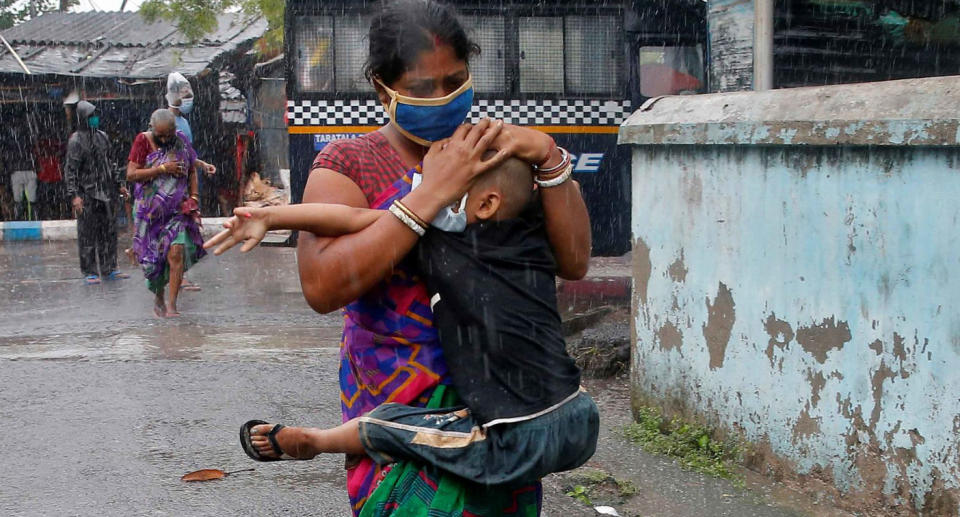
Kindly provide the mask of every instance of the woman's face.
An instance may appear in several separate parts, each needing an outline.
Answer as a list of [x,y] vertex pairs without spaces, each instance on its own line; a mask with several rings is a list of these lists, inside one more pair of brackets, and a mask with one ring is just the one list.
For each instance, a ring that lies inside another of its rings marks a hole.
[[173,143],[176,136],[175,131],[176,129],[174,125],[170,124],[162,124],[158,127],[156,127],[152,130],[155,142],[158,146],[165,147]]
[[[452,47],[441,44],[430,50],[421,52],[415,64],[393,83],[387,85],[401,95],[420,98],[439,98],[450,94],[457,90],[469,77],[469,71],[465,60],[458,59]],[[380,97],[385,104],[389,104],[390,98],[381,90]]]

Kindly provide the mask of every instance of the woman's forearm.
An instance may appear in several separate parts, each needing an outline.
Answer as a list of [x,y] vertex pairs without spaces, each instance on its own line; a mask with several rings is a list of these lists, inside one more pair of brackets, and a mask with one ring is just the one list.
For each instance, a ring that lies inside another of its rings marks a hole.
[[540,189],[547,234],[557,265],[557,275],[564,279],[575,280],[583,278],[588,271],[591,252],[591,232],[589,215],[578,184],[573,181],[568,181],[558,186]]
[[199,196],[198,175],[195,169],[194,169],[189,172],[188,182],[189,180],[189,195],[197,201],[199,202]]
[[151,180],[158,176],[162,171],[159,167],[147,168],[141,168],[140,164],[129,162],[127,167],[126,180],[129,182],[142,182]]

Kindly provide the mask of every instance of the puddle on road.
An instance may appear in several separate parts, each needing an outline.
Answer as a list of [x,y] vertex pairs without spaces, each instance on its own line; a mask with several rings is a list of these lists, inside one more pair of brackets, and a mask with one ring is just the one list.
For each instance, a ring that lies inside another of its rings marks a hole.
[[0,346],[0,359],[17,360],[75,360],[98,361],[129,361],[158,359],[171,360],[223,361],[250,361],[299,362],[338,354],[340,329],[336,327],[286,327],[242,326],[227,328],[221,326],[190,325],[177,327],[153,326],[123,330],[5,338]]

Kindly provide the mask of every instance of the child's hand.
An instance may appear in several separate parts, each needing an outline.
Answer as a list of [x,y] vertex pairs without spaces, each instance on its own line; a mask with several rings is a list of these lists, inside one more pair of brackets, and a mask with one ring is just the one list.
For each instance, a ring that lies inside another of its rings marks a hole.
[[215,246],[220,245],[213,251],[214,255],[219,255],[243,241],[241,252],[247,252],[255,247],[264,237],[269,228],[267,219],[268,215],[267,210],[260,208],[253,208],[239,207],[234,210],[235,215],[227,220],[223,225],[225,229],[204,243],[204,249],[209,249]]

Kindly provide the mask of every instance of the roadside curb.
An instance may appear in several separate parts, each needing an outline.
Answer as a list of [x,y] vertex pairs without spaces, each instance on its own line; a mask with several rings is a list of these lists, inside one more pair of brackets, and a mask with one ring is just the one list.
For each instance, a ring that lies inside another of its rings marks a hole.
[[[16,221],[0,222],[0,242],[17,241],[50,241],[77,240],[76,220],[53,220],[51,221]],[[205,238],[213,235],[222,229],[222,225],[228,219],[225,217],[211,217],[203,219],[202,233]]]

